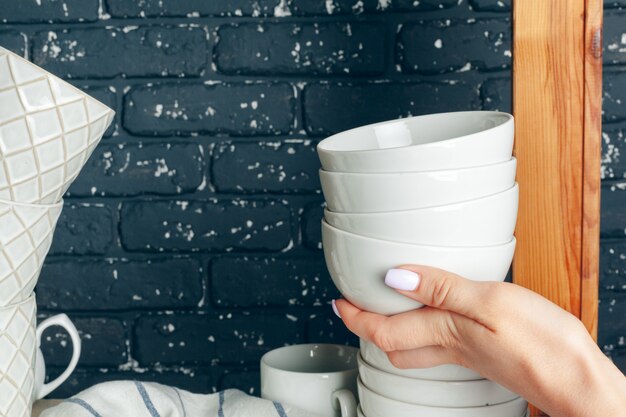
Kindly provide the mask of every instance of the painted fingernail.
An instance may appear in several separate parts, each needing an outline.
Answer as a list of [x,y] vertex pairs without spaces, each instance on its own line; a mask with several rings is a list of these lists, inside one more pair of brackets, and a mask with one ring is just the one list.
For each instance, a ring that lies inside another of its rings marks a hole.
[[385,277],[385,284],[390,287],[399,290],[411,291],[416,289],[418,287],[420,280],[420,276],[416,273],[408,270],[402,269],[389,269]]
[[332,308],[334,312],[337,316],[337,317],[341,318],[340,314],[337,308],[335,300],[333,299],[331,302]]

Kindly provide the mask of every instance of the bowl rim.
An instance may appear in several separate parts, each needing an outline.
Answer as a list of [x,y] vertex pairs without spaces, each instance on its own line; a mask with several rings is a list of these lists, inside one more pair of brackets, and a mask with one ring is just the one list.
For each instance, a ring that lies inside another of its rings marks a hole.
[[27,298],[20,301],[16,301],[11,304],[0,306],[0,314],[2,314],[8,311],[14,310],[18,309],[24,305],[30,303],[35,303],[36,301],[36,295],[33,291]]
[[458,386],[467,385],[475,385],[478,383],[485,383],[498,384],[485,378],[475,379],[471,380],[455,381],[438,380],[423,378],[415,378],[402,375],[394,374],[385,371],[367,362],[360,351],[357,359],[359,366],[363,366],[378,374],[383,374],[388,375],[393,378],[397,378],[402,381],[422,381],[426,384],[449,386],[460,385]]
[[492,404],[483,406],[463,407],[446,407],[430,406],[415,404],[389,398],[369,387],[363,382],[360,375],[357,380],[357,385],[359,389],[364,389],[370,392],[376,396],[381,397],[388,401],[399,403],[407,406],[428,408],[451,409],[451,408],[459,410],[471,409],[486,408],[496,408],[519,401],[526,401],[523,397],[519,396],[511,400],[502,403],[496,404]]
[[69,87],[83,97],[87,97],[94,101],[98,103],[102,106],[107,109],[107,114],[115,116],[116,112],[108,106],[84,91],[58,76],[26,59],[16,53],[13,52],[4,47],[0,46],[0,53],[4,53],[6,55],[11,56],[29,65],[30,66],[35,67],[42,72],[42,76],[46,76],[51,77],[55,79],[55,81],[62,82],[64,85]]
[[[434,113],[402,118],[383,121],[356,127],[336,133],[320,141],[317,145],[317,151],[329,154],[335,153],[340,154],[381,152],[384,153],[395,150],[417,147],[428,147],[445,142],[447,143],[465,140],[495,129],[501,129],[514,122],[514,116],[510,113],[498,111],[478,110],[467,110],[463,111]],[[424,144],[415,144],[397,147],[380,149],[362,149],[342,150],[328,149],[327,146],[329,142],[338,140],[339,137],[362,130],[371,129],[379,126],[403,122],[409,122],[429,118],[437,118],[452,115],[461,115],[470,113],[485,116],[503,116],[503,122],[495,126],[474,133],[433,142],[429,142]]]
[[510,165],[514,165],[517,166],[517,159],[514,155],[509,160],[470,167],[421,171],[405,171],[383,172],[356,172],[334,171],[330,171],[319,168],[318,172],[320,176],[333,177],[368,177],[379,176],[383,177],[402,176],[427,176],[434,173],[439,174],[465,173],[472,170],[483,169],[495,169],[499,167],[506,168]]
[[519,183],[516,181],[513,186],[505,190],[484,196],[469,200],[465,200],[448,204],[410,209],[379,212],[338,212],[330,210],[326,205],[324,208],[324,214],[329,213],[334,216],[343,217],[384,217],[390,215],[403,215],[418,212],[428,211],[439,208],[449,208],[464,207],[475,202],[481,202],[492,199],[498,196],[504,198],[507,196],[500,196],[503,194],[512,194],[517,193],[519,197]]
[[[289,374],[302,374],[303,372],[294,371],[273,366],[267,362],[270,354],[279,354],[281,350],[297,347],[311,347],[315,346],[334,347],[340,347],[348,349],[358,358],[359,352],[359,348],[347,345],[341,345],[330,343],[306,343],[300,344],[282,346],[264,353],[260,360],[260,365],[275,372]],[[358,360],[356,366],[353,368],[342,370],[326,372],[306,372],[306,375],[339,375],[352,372],[358,372]]]
[[64,205],[64,198],[54,203],[39,203],[35,202],[31,203],[22,202],[10,200],[0,198],[0,206],[13,206],[29,208],[38,209],[45,209],[47,210],[57,208]]
[[330,224],[323,218],[321,219],[322,229],[326,228],[330,229],[332,233],[348,235],[350,237],[359,239],[370,242],[400,245],[415,248],[434,250],[448,250],[446,251],[455,250],[453,251],[465,250],[478,251],[476,250],[506,247],[516,245],[516,238],[514,235],[511,240],[505,243],[492,245],[480,246],[452,246],[413,244],[394,241],[383,239],[379,239],[361,235],[343,230],[335,227]]

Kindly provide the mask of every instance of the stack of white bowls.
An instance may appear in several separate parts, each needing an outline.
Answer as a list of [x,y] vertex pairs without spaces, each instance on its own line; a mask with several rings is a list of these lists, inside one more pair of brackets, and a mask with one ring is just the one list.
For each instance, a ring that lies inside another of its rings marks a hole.
[[45,258],[51,245],[53,234],[63,206],[62,197],[77,176],[112,121],[114,114],[112,110],[69,84],[7,50],[0,47],[0,417],[29,415],[31,402],[36,390],[34,370],[37,345],[35,296],[33,292]]
[[[518,204],[518,187],[515,182],[516,160],[512,156],[514,129],[513,116],[502,112],[472,111],[428,115],[374,124],[339,133],[320,142],[317,149],[321,162],[320,178],[327,205],[322,223],[322,235],[325,258],[332,279],[344,297],[361,309],[385,315],[392,315],[419,308],[422,304],[401,295],[383,284],[386,271],[402,264],[430,265],[453,272],[472,280],[503,281],[510,267],[515,247],[514,231]],[[366,417],[450,417],[454,416],[499,417],[523,417],[527,411],[527,402],[510,391],[470,370],[452,364],[429,369],[401,370],[393,367],[383,352],[365,340],[361,340],[359,391],[362,415]]]

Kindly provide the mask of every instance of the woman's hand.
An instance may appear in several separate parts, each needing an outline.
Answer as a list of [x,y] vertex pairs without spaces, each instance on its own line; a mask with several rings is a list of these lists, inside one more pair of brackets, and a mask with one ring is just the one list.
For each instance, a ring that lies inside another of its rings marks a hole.
[[599,349],[578,319],[541,296],[514,284],[470,281],[448,272],[429,267],[409,265],[389,271],[385,279],[386,284],[408,297],[425,304],[424,308],[388,317],[360,310],[345,300],[337,300],[334,307],[348,328],[358,336],[374,343],[387,354],[392,364],[399,368],[423,368],[446,364],[457,364],[474,370],[516,392],[553,417],[572,417],[576,416],[605,417],[626,415],[626,378]]

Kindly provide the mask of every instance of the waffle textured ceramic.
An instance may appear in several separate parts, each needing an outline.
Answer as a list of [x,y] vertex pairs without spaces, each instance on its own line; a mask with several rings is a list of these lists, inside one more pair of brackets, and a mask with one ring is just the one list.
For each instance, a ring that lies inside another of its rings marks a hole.
[[112,121],[114,113],[111,109],[55,76],[13,53],[0,47],[0,198],[27,203],[54,203],[60,200],[67,189],[77,176]]
[[36,346],[36,306],[34,293],[25,301],[12,306],[0,308],[0,417],[21,417],[30,416],[32,396],[34,388],[34,370]]
[[42,265],[51,245],[56,224],[62,209],[62,202],[52,205],[37,205],[23,204],[0,200],[0,306],[4,306],[24,300],[29,297],[37,282]]

